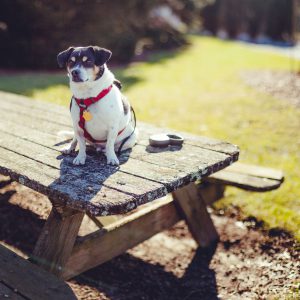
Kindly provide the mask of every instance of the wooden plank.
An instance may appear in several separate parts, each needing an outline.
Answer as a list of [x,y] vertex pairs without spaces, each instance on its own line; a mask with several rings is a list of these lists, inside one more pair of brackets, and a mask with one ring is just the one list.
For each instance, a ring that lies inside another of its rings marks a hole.
[[20,107],[24,107],[36,110],[40,112],[40,113],[46,111],[50,112],[54,114],[63,115],[69,114],[69,108],[64,106],[51,103],[31,98],[21,95],[0,91],[0,102],[13,104],[12,105],[14,106],[11,106],[12,110],[16,110],[19,111]]
[[[167,160],[163,157],[165,150],[161,150],[149,147],[140,146],[136,146],[132,152],[123,153],[120,158],[121,163],[122,162],[128,161],[120,167],[119,171],[132,174],[138,176],[151,180],[165,184],[168,190],[171,191],[183,184],[200,178],[200,176],[197,164],[197,159],[202,158],[209,155],[212,160],[215,156],[219,161],[226,155],[214,152],[210,152],[207,150],[200,149],[189,146],[185,146],[181,151],[174,151],[178,148],[172,148],[167,155],[173,155],[172,161],[167,156]],[[60,147],[54,146],[58,141],[56,137],[43,133],[39,134],[36,130],[25,128],[21,125],[15,125],[10,127],[10,123],[3,126],[14,135],[27,140],[56,150]],[[159,165],[160,163],[160,173],[157,172],[157,166],[154,165],[154,157],[150,157],[150,161],[149,159],[150,151],[157,152],[161,151]],[[184,157],[186,152],[191,155],[193,160],[189,159],[190,165],[186,162],[179,164]],[[131,160],[127,161],[130,154],[130,158],[136,158],[135,162]],[[168,164],[164,168],[162,165],[163,161]],[[199,158],[194,158],[194,154],[199,156]],[[189,168],[182,169],[182,165]],[[190,168],[194,168],[194,172],[191,172]],[[206,175],[207,170],[204,170],[203,173]],[[180,180],[176,180],[178,176],[180,176]],[[178,173],[178,167],[181,168]],[[174,160],[176,164],[174,168]]]
[[173,147],[169,150],[166,150],[149,146],[146,147],[142,145],[136,145],[130,154],[131,157],[159,166],[176,169],[179,173],[183,172],[184,174],[188,173],[191,177],[190,181],[194,181],[210,175],[211,174],[226,167],[235,161],[238,158],[227,154],[217,152],[189,145],[185,145],[181,148]]
[[218,240],[218,234],[216,230],[208,212],[207,213],[206,204],[202,198],[197,187],[194,183],[190,183],[190,184],[184,187],[173,192],[172,194],[176,203],[178,207],[182,213],[193,236],[197,243],[202,247],[206,247],[210,246]]
[[[127,173],[131,173],[135,175],[159,182],[162,177],[164,182],[168,183],[168,181],[176,179],[176,175],[179,173],[174,169],[160,167],[160,173],[157,172],[157,166],[142,161],[132,160],[127,161],[130,155],[131,159],[133,155],[129,152],[122,154],[120,158],[121,162],[126,162],[126,164],[121,165],[119,170]],[[37,144],[42,145],[48,148],[55,149],[57,152],[62,146],[54,146],[59,142],[56,136],[47,134],[43,132],[38,132],[37,130],[30,128],[26,128],[22,125],[12,124],[7,121],[1,129],[3,131],[7,134],[11,134],[22,139],[33,142]],[[141,147],[143,148],[139,148],[141,154],[145,154],[145,148]],[[96,155],[94,150],[93,152],[90,151],[91,155]],[[29,147],[32,148],[31,144]],[[38,126],[36,124],[36,129]]]
[[[35,130],[38,134],[43,133],[50,135],[53,135],[52,140],[52,141],[57,142],[64,140],[57,135],[61,131],[66,131],[73,132],[73,129],[71,125],[63,125],[52,122],[39,118],[34,118],[33,116],[21,115],[16,112],[11,112],[7,113],[0,110],[1,124],[1,129],[9,133],[14,134],[17,128],[23,127],[23,131],[28,132]],[[54,136],[55,140],[53,140]]]
[[37,109],[33,108],[29,108],[23,105],[22,105],[20,110],[20,106],[5,102],[1,101],[0,102],[0,109],[2,113],[3,114],[7,114],[12,115],[16,113],[21,117],[31,117],[33,122],[34,121],[48,121],[48,122],[57,124],[63,126],[71,126],[71,118],[70,114],[66,115],[56,114],[55,112],[49,111],[43,111],[43,112]]
[[[31,119],[28,117],[24,121],[23,118],[19,118],[20,125],[16,124],[12,124],[6,121],[2,126],[2,130],[9,134],[10,133],[27,139],[46,146],[48,147],[55,148],[55,145],[59,145],[59,138],[56,134],[61,130],[68,130],[71,128],[65,127],[60,128],[59,125],[55,124],[42,120]],[[210,150],[208,146],[206,147],[200,147],[203,149],[198,149],[194,147],[190,148],[191,145],[187,144],[189,146],[184,146],[183,149],[176,147],[170,147],[167,149],[160,149],[148,146],[148,137],[146,137],[146,132],[141,131],[141,139],[140,143],[142,148],[147,147],[146,150],[150,153],[159,153],[161,158],[162,155],[163,157],[163,153],[169,153],[179,151],[182,155],[182,150],[189,149],[193,149],[193,152],[195,152],[194,160],[198,153],[202,157],[205,152],[200,150]],[[232,161],[236,161],[238,158],[238,151],[235,147],[235,151],[230,155],[234,156]],[[214,150],[206,153],[210,153],[210,156],[221,154]],[[51,133],[54,136],[52,137],[48,135],[50,134],[44,133],[37,135],[37,134],[41,129],[45,132]],[[28,130],[28,128],[24,128],[24,124],[30,124],[30,127],[37,130]],[[135,152],[131,153],[131,157],[136,158],[141,158],[135,156]],[[3,119],[8,118],[4,113]],[[1,117],[1,111],[0,114]]]
[[245,190],[253,191],[262,192],[270,191],[276,189],[281,186],[281,181],[264,178],[228,171],[226,169],[213,174],[210,177],[203,179],[207,182],[233,186],[241,188]]
[[[136,190],[136,182],[143,182],[141,178],[136,178],[130,183],[130,176],[124,173],[123,176],[127,175],[122,180],[122,176],[118,177],[120,179],[113,179],[115,175],[111,176],[107,183],[112,182],[119,184],[124,192],[124,182],[128,191],[135,192],[135,195],[121,195],[115,192],[115,197],[113,191],[107,190],[108,186],[106,188],[90,179],[93,174],[98,181],[94,166],[94,160],[91,160],[88,168],[92,168],[92,172],[83,172],[82,175],[89,174],[89,177],[78,178],[71,163],[71,158],[65,158],[66,167],[64,167],[62,172],[42,164],[37,161],[32,162],[27,158],[11,152],[1,149],[2,154],[1,165],[6,167],[6,175],[10,175],[16,180],[42,193],[54,196],[59,196],[61,200],[65,199],[69,204],[72,207],[84,210],[86,209],[93,210],[95,214],[103,213],[105,215],[104,205],[107,204],[108,209],[107,213],[120,213],[134,208],[138,205],[155,199],[168,193],[168,190],[163,186],[158,186],[153,183],[153,192],[149,194],[149,183],[148,190]],[[173,179],[180,184],[185,184],[184,179],[181,183],[180,178]],[[85,203],[80,203],[83,201],[88,201],[89,208],[85,208]],[[9,161],[12,156],[17,157],[13,161]],[[72,199],[80,202],[76,204],[72,203]],[[51,179],[45,174],[53,174]],[[122,203],[128,207],[121,208]],[[17,168],[19,172],[12,172]],[[93,196],[97,196],[92,202]],[[69,197],[64,197],[66,193]],[[38,165],[38,168],[32,168]],[[2,173],[5,173],[2,167]],[[141,194],[137,195],[138,191]],[[16,165],[18,161],[19,166]],[[40,167],[43,171],[41,173]],[[47,188],[45,191],[45,185]],[[19,176],[21,174],[24,176]]]
[[[238,155],[239,150],[238,147],[227,142],[202,136],[200,137],[196,135],[180,132],[172,129],[157,127],[139,121],[138,126],[140,130],[140,140],[142,144],[148,144],[148,139],[150,135],[157,133],[170,132],[183,135],[185,139],[185,143],[210,150],[228,154],[233,155]],[[14,100],[12,105],[16,106],[15,112],[20,112],[19,106],[22,105],[24,108],[24,102],[26,102],[25,108],[21,112],[28,117],[32,117],[32,122],[35,122],[37,115],[37,108],[39,111],[44,104],[46,109],[40,117],[45,120],[47,120],[51,123],[52,122],[58,122],[62,125],[70,126],[70,116],[68,111],[63,107],[59,108],[60,106],[44,103],[36,100],[32,101],[25,97],[12,94],[9,94],[2,97],[9,97],[10,101]],[[0,95],[0,106],[3,105],[3,107],[9,110],[12,109],[8,101],[1,101],[2,99]],[[57,113],[59,113],[59,117],[55,118]]]
[[[206,149],[210,145],[211,145],[213,149],[215,146],[220,144],[221,143],[222,148],[226,148],[225,147],[227,144],[233,148],[235,150],[232,150],[231,154],[234,155],[235,155],[237,151],[237,147],[231,145],[227,143],[223,144],[225,143],[215,140],[202,138],[201,137],[200,146],[201,144],[203,147],[203,142],[201,142],[203,140],[205,140]],[[143,142],[144,144],[147,139],[147,143],[144,145],[146,146],[148,142],[147,137],[148,139],[149,134],[161,129],[156,128],[150,125],[144,126],[146,125],[141,124],[142,128],[141,133],[142,144]],[[40,126],[38,125],[39,121],[37,121],[33,118],[32,117],[31,124],[36,124],[35,128],[39,128]],[[193,143],[198,145],[199,144],[195,142],[200,140],[199,139],[199,137],[197,140],[195,136],[192,136],[194,139]],[[53,120],[53,116],[51,116],[50,120]],[[175,148],[171,148],[170,150],[172,151],[173,149],[173,152]],[[30,111],[33,117],[35,115]],[[27,123],[22,121],[21,121],[22,124]],[[150,151],[153,149],[149,149]],[[34,136],[36,135],[31,135]]]
[[[58,199],[61,205],[70,206],[68,207],[88,212],[97,215],[118,214],[132,210],[141,202],[152,201],[151,197],[160,196],[150,193],[140,194],[140,198],[110,188],[90,181],[88,176],[83,178],[79,178],[67,173],[59,177],[60,170],[58,170],[38,162],[32,163],[31,159],[21,156],[17,154],[0,148],[0,172],[25,185],[52,198]],[[168,193],[163,186],[164,194]],[[136,193],[140,192],[138,189]]]
[[[0,93],[0,106],[1,110],[10,111],[16,111],[22,114],[27,115],[32,115],[39,118],[49,119],[49,121],[58,122],[64,124],[71,121],[70,113],[66,107],[58,105],[51,104],[49,103],[31,99],[23,96],[15,95],[14,94],[1,97]],[[66,115],[68,118],[66,119]]]
[[[60,176],[60,170],[48,166],[36,161],[33,163],[31,159],[7,150],[0,148],[0,162],[1,164],[0,169],[1,173],[8,175],[14,180],[48,196],[53,198],[58,197],[64,204],[63,200],[67,201],[90,201],[92,196],[97,192],[104,197],[112,197],[114,193],[119,197],[125,201],[125,198],[130,200],[130,196],[121,192],[116,191],[99,184],[94,184],[83,177],[80,182],[86,185],[80,188],[77,183],[78,177],[71,174],[67,174]],[[80,208],[80,203],[79,205],[73,208]]]
[[15,289],[27,299],[38,300],[54,300],[77,299],[69,286],[64,282],[60,280],[55,276],[43,270],[37,266],[22,258],[17,255],[0,244],[0,280],[6,285]]
[[283,172],[280,170],[259,166],[242,163],[236,162],[230,166],[225,169],[226,171],[239,174],[243,174],[252,176],[257,177],[265,178],[275,180],[282,182],[283,182],[284,178]]
[[48,218],[36,244],[31,259],[33,261],[46,270],[60,277],[63,268],[71,253],[84,215],[84,213],[65,208],[63,217],[57,212],[56,208],[53,208]]
[[62,275],[64,279],[68,279],[115,257],[119,255],[128,249],[149,238],[155,234],[172,226],[180,220],[178,213],[171,198],[165,198],[165,199],[153,201],[152,205],[133,213],[128,216],[85,237],[81,238],[79,243],[75,244],[72,254],[65,267]]
[[[108,210],[95,210],[92,214],[114,214],[128,211],[139,205],[165,195],[179,187],[208,175],[227,166],[237,159],[237,148],[228,154],[218,152],[214,148],[219,142],[205,141],[205,147],[186,144],[181,149],[174,147],[162,150],[153,149],[145,144],[136,146],[131,152],[129,161],[127,153],[123,153],[120,159],[123,163],[118,170],[107,167],[103,156],[96,158],[93,153],[88,157],[86,167],[74,167],[71,163],[72,157],[66,157],[62,160],[56,159],[58,152],[56,144],[57,140],[54,133],[60,129],[60,125],[35,118],[36,114],[31,104],[26,108],[28,116],[14,117],[10,118],[10,114],[1,114],[4,120],[1,135],[3,147],[11,151],[18,152],[24,157],[32,159],[34,164],[38,163],[47,165],[62,172],[54,178],[56,191],[62,191],[57,197],[71,202],[72,197],[79,202],[83,199],[94,209],[95,203],[101,207],[102,203],[107,203]],[[99,195],[104,186],[126,194],[121,198],[123,202],[115,201],[116,197],[109,200],[105,193]],[[55,188],[52,183],[49,188],[40,183],[39,190],[48,191]],[[74,189],[75,183],[84,187],[82,191]],[[53,120],[53,113],[45,114],[49,120]],[[148,135],[147,131],[143,131],[144,141]],[[25,162],[30,169],[29,159]],[[211,143],[213,150],[208,149]],[[81,210],[80,203],[76,208]],[[65,193],[61,189],[65,186]],[[51,174],[55,171],[49,169]],[[29,178],[24,182],[30,182]]]
[[[30,143],[25,143],[22,139],[14,138],[4,132],[1,136],[5,141],[6,148],[12,151],[17,147],[18,153],[33,160],[33,165],[38,162],[60,170],[59,172],[56,171],[57,177],[50,187],[64,193],[64,186],[67,194],[75,200],[80,200],[88,201],[96,206],[99,202],[103,209],[107,206],[107,208],[118,209],[118,204],[123,205],[120,201],[124,200],[123,204],[131,209],[135,208],[140,203],[147,202],[159,197],[167,194],[167,188],[162,184],[129,174],[123,172],[119,172],[116,167],[106,165],[106,161],[104,157],[91,158],[90,155],[87,159],[86,166],[78,167],[73,166],[71,157],[66,157],[62,160],[55,159],[60,152],[43,147],[43,146]],[[106,196],[105,199],[98,197],[97,193],[101,189],[103,185],[108,188],[124,193],[120,200],[116,197],[109,199]],[[4,150],[2,150],[9,160],[10,153],[6,154]],[[68,188],[71,181],[73,189]],[[37,180],[41,174],[37,174]],[[115,211],[116,214],[123,211]],[[53,175],[53,170],[50,170]]]
[[[153,165],[153,159],[148,160],[149,163],[139,160],[139,158],[145,159],[145,152],[143,147],[138,146],[138,152],[135,148],[129,157],[137,159],[134,161],[130,160],[125,164],[121,165],[119,171],[132,174],[138,176],[164,184],[168,190],[170,192],[175,189],[200,177],[198,168],[195,168],[194,162],[191,161],[192,166],[195,170],[193,175],[189,167],[185,172],[179,172],[171,168],[175,166],[162,167],[160,164],[160,173],[157,172],[157,166]],[[30,140],[54,149],[59,147],[52,146],[57,142],[57,138],[52,137],[44,133],[37,134],[36,130],[29,130],[20,125],[10,127],[13,129],[9,129],[10,124],[7,124],[7,129],[25,139]],[[121,163],[127,160],[128,156],[124,153],[121,157]],[[199,153],[199,149],[197,149],[199,156],[204,157],[203,152]],[[189,148],[192,155],[195,151],[191,148]],[[180,152],[180,160],[184,157]],[[168,165],[171,160],[167,159],[166,161]],[[162,163],[163,158],[161,158],[159,163]],[[215,157],[216,153],[212,153]],[[170,162],[174,162],[173,158]],[[157,151],[155,148],[153,151]]]
[[16,289],[9,287],[3,283],[1,283],[1,278],[0,281],[0,300],[8,300],[6,299],[15,300],[24,300],[25,298],[21,296],[21,295],[14,291]]
[[[1,135],[6,148],[12,151],[17,148],[19,153],[34,160],[34,163],[39,162],[61,170],[58,182],[56,182],[62,192],[63,180],[69,184],[70,180],[74,181],[74,177],[69,178],[72,175],[77,176],[76,184],[78,185],[76,194],[73,192],[75,199],[78,199],[78,187],[89,188],[89,192],[81,191],[80,196],[88,200],[90,204],[93,195],[97,194],[100,185],[105,181],[105,186],[129,194],[124,203],[114,202],[110,199],[95,198],[92,202],[102,205],[102,209],[107,203],[107,210],[100,210],[104,213],[113,213],[118,214],[134,208],[141,204],[156,199],[165,195],[169,192],[191,181],[201,178],[204,172],[205,176],[231,163],[233,158],[227,155],[191,146],[187,146],[179,153],[175,151],[160,154],[160,158],[154,155],[152,160],[151,155],[144,146],[135,146],[129,156],[148,162],[149,164],[137,169],[135,163],[127,163],[119,169],[125,173],[120,172],[116,172],[116,168],[107,166],[104,157],[88,157],[86,165],[81,167],[74,167],[71,162],[72,157],[66,157],[62,160],[55,159],[59,151],[41,146],[3,132]],[[155,175],[155,179],[151,178],[152,181],[142,178],[143,173]],[[165,171],[173,170],[167,177],[165,172],[162,177],[157,171],[158,168]],[[198,154],[197,156],[202,166],[197,165],[197,160],[194,160],[194,154]],[[66,186],[66,191],[71,192],[69,186]],[[126,160],[126,152],[121,158]],[[100,214],[99,209],[92,214]],[[129,175],[132,171],[136,176]],[[157,174],[162,179],[159,182]],[[55,188],[54,183],[50,188]],[[125,203],[127,207],[122,207]],[[163,184],[157,183],[163,181]],[[97,165],[95,169],[95,161]]]
[[214,151],[231,155],[239,155],[239,148],[235,145],[222,140],[214,139],[209,137],[196,135],[186,132],[181,132],[173,129],[157,127],[151,124],[139,122],[138,124],[141,134],[139,142],[144,145],[148,145],[148,139],[152,134],[165,133],[169,133],[182,135],[184,138],[184,144],[192,145],[198,147]]

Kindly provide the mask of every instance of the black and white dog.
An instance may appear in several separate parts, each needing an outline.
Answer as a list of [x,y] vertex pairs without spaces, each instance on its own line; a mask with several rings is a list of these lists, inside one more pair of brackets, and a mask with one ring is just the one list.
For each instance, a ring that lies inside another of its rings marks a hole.
[[86,156],[86,142],[94,145],[99,149],[104,149],[106,154],[108,164],[115,165],[119,165],[119,161],[115,152],[127,137],[126,141],[122,146],[122,150],[131,148],[136,144],[137,134],[132,123],[132,112],[129,103],[120,91],[120,82],[116,80],[111,71],[107,68],[106,63],[110,58],[112,53],[109,50],[95,46],[87,47],[71,47],[66,50],[58,53],[57,60],[60,67],[66,67],[70,81],[70,88],[73,95],[70,108],[73,123],[74,135],[72,142],[67,148],[63,150],[63,153],[68,154],[76,148],[78,141],[79,145],[79,152],[73,163],[76,165],[85,164]]

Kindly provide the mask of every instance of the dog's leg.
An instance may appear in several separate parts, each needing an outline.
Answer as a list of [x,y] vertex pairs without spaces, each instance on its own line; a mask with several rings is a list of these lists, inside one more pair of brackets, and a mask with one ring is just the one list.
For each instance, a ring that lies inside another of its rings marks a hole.
[[[121,151],[125,151],[125,150],[133,148],[136,143],[137,143],[138,135],[138,129],[136,128],[134,132],[130,137],[125,143],[122,147]],[[122,142],[122,141],[120,142],[119,143],[115,145],[115,151],[118,151],[120,146]]]
[[112,126],[111,126],[109,131],[108,133],[106,145],[106,151],[107,163],[111,165],[119,165],[119,161],[115,153],[114,147],[116,139],[118,135],[118,127],[114,125]]
[[73,160],[73,164],[76,165],[83,165],[85,164],[86,156],[86,143],[85,139],[83,135],[84,134],[80,132],[76,132],[76,137],[75,135],[77,142],[78,140],[79,146],[79,152],[75,159]]
[[69,154],[73,151],[74,151],[77,145],[77,140],[75,136],[74,134],[74,136],[71,143],[66,147],[61,150],[62,153],[65,154]]

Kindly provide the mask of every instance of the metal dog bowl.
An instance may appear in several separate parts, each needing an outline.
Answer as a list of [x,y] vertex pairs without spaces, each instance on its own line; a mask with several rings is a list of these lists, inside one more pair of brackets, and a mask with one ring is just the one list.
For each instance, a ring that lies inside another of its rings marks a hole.
[[169,137],[165,134],[157,134],[150,136],[149,140],[149,144],[154,147],[166,147],[168,146],[170,142]]
[[181,135],[171,134],[167,134],[168,138],[169,136],[170,143],[168,144],[172,145],[181,146],[183,144],[184,140],[184,139]]
[[149,139],[149,144],[154,147],[168,147],[169,145],[176,146],[180,146],[183,144],[184,140],[184,139],[182,136],[173,134],[154,134],[156,135],[151,135]]

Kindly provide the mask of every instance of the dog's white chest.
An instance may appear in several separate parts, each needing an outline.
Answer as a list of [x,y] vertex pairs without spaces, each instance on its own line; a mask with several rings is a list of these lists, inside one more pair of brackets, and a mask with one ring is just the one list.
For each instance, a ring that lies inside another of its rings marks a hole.
[[87,110],[90,115],[91,115],[91,119],[89,121],[85,120],[85,128],[94,139],[99,140],[106,140],[108,132],[109,126],[109,121],[107,118],[106,109],[102,107],[104,105],[100,105],[94,104],[87,109]]
[[[89,118],[85,120],[85,129],[95,140],[104,141],[107,139],[108,132],[111,128],[113,126],[117,124],[118,128],[122,126],[124,122],[121,122],[124,118],[122,105],[120,99],[120,94],[116,87],[114,87],[109,94],[99,101],[89,106],[84,114],[89,116]],[[77,103],[73,100],[71,112],[74,126],[79,130],[81,129],[78,124],[80,117],[80,111]]]

